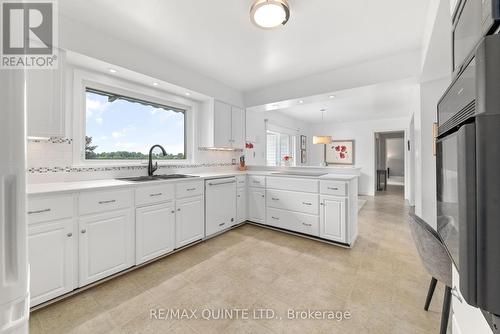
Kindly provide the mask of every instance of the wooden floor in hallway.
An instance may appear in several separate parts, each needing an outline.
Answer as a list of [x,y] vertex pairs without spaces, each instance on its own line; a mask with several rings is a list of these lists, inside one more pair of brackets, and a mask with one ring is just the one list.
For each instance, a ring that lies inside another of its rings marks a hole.
[[[421,263],[411,237],[407,221],[408,209],[401,194],[402,188],[389,187],[388,191],[369,198],[359,214],[359,238],[351,250],[247,224],[195,246],[32,313],[30,323],[30,333],[204,333],[383,333],[438,333],[444,287],[438,285],[428,313],[423,308],[430,278]],[[289,311],[310,310],[349,312],[349,319],[304,320],[287,318]],[[194,310],[199,319],[158,320],[151,317],[151,311],[181,309]],[[204,320],[203,314],[208,317],[216,316],[222,310],[249,309],[250,319]],[[275,312],[274,319],[258,319],[253,317],[253,310],[263,308]]]

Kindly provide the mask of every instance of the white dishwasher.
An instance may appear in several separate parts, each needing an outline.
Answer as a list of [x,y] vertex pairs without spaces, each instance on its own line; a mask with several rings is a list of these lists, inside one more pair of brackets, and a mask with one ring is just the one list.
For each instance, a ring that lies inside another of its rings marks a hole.
[[236,179],[234,176],[229,178],[207,179],[205,182],[205,199],[206,221],[206,235],[207,237],[229,228],[235,224],[237,211],[236,204],[236,196],[237,190]]

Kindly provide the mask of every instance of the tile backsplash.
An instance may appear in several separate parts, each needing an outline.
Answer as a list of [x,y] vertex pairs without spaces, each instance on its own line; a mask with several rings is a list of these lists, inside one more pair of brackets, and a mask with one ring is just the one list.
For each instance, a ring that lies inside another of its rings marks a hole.
[[[147,172],[147,164],[140,164],[116,166],[73,166],[73,141],[69,138],[51,138],[47,140],[29,139],[27,145],[27,152],[28,160],[27,165],[28,179],[28,183],[61,182],[113,178],[145,175]],[[236,164],[232,161],[237,161],[242,152],[222,151],[210,151],[200,150],[195,153],[195,158],[196,162],[185,164],[175,164],[161,165],[157,173],[173,173],[178,172],[187,173],[200,172],[203,170],[214,170],[234,169]]]

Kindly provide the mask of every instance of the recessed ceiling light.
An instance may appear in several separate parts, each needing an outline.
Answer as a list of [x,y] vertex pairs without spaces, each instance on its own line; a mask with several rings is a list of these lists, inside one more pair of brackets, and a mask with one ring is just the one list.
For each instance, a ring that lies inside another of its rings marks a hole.
[[333,99],[337,96],[333,95],[330,95],[329,98],[331,99]]
[[157,86],[160,84],[156,82],[153,82],[152,84],[153,86]]
[[279,106],[279,104],[274,104],[272,105],[271,106],[271,107],[276,108],[280,107]]
[[191,94],[188,92],[185,93],[186,96],[190,96]]
[[111,73],[117,73],[117,70],[112,68],[110,68],[107,70]]
[[303,100],[298,100],[300,101],[297,103],[302,104],[305,102]]
[[271,29],[287,23],[290,17],[290,8],[287,0],[255,0],[253,5],[251,6],[250,13],[251,21],[256,25],[261,28],[266,29]]

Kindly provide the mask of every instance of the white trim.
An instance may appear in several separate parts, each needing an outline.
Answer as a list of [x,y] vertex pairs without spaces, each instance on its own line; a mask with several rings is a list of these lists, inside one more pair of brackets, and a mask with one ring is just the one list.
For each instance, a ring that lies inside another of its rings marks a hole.
[[199,107],[197,102],[172,94],[148,87],[142,84],[129,81],[84,69],[76,68],[73,71],[72,86],[73,110],[72,115],[73,159],[72,166],[77,167],[100,166],[142,166],[148,162],[145,160],[112,160],[104,161],[100,160],[96,161],[85,160],[84,155],[85,117],[85,87],[90,86],[94,88],[117,93],[140,99],[147,100],[184,109],[186,110],[186,154],[187,158],[184,160],[169,160],[159,161],[159,165],[173,165],[192,164],[196,158],[194,130],[196,118]]

